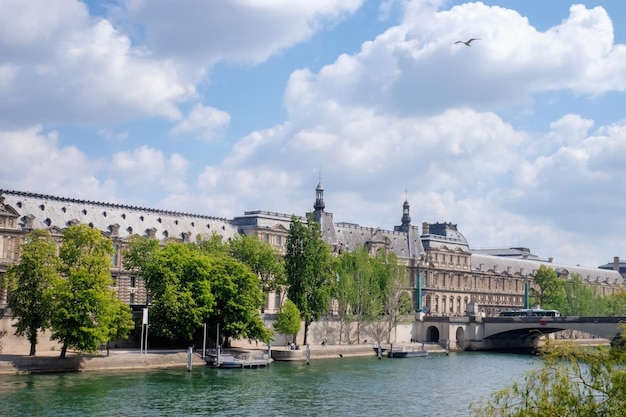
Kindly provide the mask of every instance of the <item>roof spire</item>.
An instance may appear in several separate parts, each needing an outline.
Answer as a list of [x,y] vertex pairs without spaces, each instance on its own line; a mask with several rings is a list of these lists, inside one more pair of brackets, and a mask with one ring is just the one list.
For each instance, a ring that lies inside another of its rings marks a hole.
[[316,215],[318,215],[322,212],[324,211],[325,205],[323,198],[323,194],[324,190],[321,181],[321,169],[319,172],[319,182],[316,188],[316,198],[314,206],[315,211]]

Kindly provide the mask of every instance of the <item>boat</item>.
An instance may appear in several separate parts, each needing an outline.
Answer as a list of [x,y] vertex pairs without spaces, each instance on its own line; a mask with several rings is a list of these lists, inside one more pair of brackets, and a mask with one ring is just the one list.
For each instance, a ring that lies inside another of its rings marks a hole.
[[396,350],[390,349],[387,354],[389,358],[406,358],[421,357],[428,356],[428,352],[427,350],[412,348],[401,348]]
[[[208,352],[204,351],[204,359],[207,365],[219,368],[261,368],[269,365],[273,360],[271,356],[271,349],[269,345],[267,352],[254,354],[250,353],[237,353],[237,354],[229,352],[223,354],[219,345],[213,350]],[[218,324],[216,341],[219,341],[219,326]]]
[[210,353],[205,356],[205,361],[208,365],[220,368],[259,368],[268,366],[273,361],[269,353],[263,353],[254,355],[250,354],[238,354],[236,355],[232,353]]

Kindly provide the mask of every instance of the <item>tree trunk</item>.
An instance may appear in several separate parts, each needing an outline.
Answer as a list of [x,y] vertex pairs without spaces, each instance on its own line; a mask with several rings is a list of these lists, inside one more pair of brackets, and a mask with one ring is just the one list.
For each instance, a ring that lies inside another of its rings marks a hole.
[[60,359],[65,359],[66,357],[67,348],[67,344],[64,343],[61,350]]
[[36,351],[37,339],[37,331],[35,328],[34,332],[31,328],[27,333],[29,342],[30,342],[30,351],[29,356],[35,356]]
[[304,337],[303,346],[306,346],[307,344],[308,334],[308,330],[311,323],[305,321],[304,330]]

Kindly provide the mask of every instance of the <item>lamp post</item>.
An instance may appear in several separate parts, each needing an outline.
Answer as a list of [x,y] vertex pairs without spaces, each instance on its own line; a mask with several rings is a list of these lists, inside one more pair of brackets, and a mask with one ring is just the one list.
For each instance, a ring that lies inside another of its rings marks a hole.
[[417,264],[417,272],[416,287],[415,298],[416,296],[415,304],[416,312],[418,313],[422,312],[422,288],[421,267],[422,263],[421,259],[420,259]]

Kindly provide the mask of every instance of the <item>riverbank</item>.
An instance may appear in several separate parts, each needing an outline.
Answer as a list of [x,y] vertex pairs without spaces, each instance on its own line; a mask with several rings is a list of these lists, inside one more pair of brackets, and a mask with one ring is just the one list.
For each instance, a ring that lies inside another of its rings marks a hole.
[[[108,357],[104,352],[98,355],[91,355],[68,352],[66,359],[59,359],[59,351],[50,351],[38,354],[34,357],[15,354],[0,354],[0,375],[9,375],[39,373],[51,373],[101,371],[111,371],[141,369],[150,369],[176,367],[186,368],[188,364],[188,353],[183,350],[152,350],[145,354],[140,354],[139,350],[125,350],[111,349]],[[359,345],[310,345],[310,360],[327,359],[339,359],[345,357],[370,356],[374,358],[376,354],[371,344]],[[306,351],[304,347],[296,352],[284,347],[271,348],[277,351],[294,352],[292,360],[306,360]],[[192,367],[205,366],[201,351],[197,351],[192,354]],[[435,344],[426,344],[424,348],[434,352],[445,353],[444,349]],[[233,347],[235,351],[256,353],[262,350],[237,347]]]

